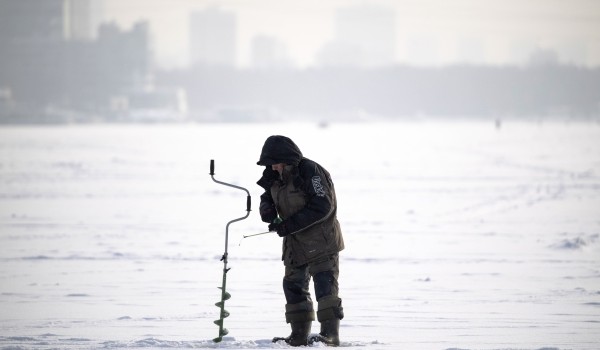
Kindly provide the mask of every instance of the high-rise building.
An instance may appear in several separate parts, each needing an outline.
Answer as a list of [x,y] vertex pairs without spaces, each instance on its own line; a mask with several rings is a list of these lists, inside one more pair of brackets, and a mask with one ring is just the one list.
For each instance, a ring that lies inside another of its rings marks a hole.
[[192,13],[190,20],[190,40],[191,62],[193,64],[232,66],[236,65],[236,38],[237,22],[235,14],[215,8],[211,8],[201,11]]
[[0,0],[0,40],[23,41],[47,42],[51,41],[55,42],[65,40],[91,40],[94,36],[94,9],[93,0]]
[[395,12],[388,8],[370,5],[363,5],[336,10],[334,22],[335,34],[334,42],[328,44],[321,54],[322,63],[332,64],[336,62],[367,67],[372,67],[390,65],[395,62],[396,30],[396,19]]
[[0,0],[0,88],[10,91],[15,101],[32,100],[41,100],[47,98],[58,99],[58,82],[64,69],[62,45],[64,41],[63,0]]
[[94,39],[92,14],[94,0],[0,0],[0,90],[4,99],[12,101],[19,108],[43,110],[48,106],[101,106],[108,97],[117,92],[142,86],[146,83],[150,71],[151,57],[149,46],[149,25],[145,23],[138,23],[129,31],[122,31],[115,25],[106,25],[102,27],[97,39]]
[[64,0],[64,17],[65,39],[70,40],[91,40],[95,37],[94,28],[92,0]]
[[0,0],[0,44],[12,43],[61,41],[64,37],[64,25],[63,0],[46,0],[42,1],[36,0]]

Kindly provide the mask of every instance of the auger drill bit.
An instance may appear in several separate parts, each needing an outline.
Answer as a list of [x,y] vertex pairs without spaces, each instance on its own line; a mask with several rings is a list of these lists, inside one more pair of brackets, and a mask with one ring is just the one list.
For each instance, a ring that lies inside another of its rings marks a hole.
[[220,308],[220,318],[214,321],[215,324],[219,326],[219,336],[212,340],[217,343],[222,341],[224,336],[230,332],[224,327],[224,319],[231,314],[225,309],[225,301],[231,299],[231,294],[226,291],[226,281],[227,273],[231,269],[227,267],[228,259],[228,233],[229,225],[235,222],[243,220],[249,216],[251,209],[251,197],[249,191],[245,188],[219,181],[214,178],[214,160],[211,160],[210,165],[210,174],[213,181],[219,184],[245,191],[247,194],[247,206],[246,210],[247,212],[245,216],[229,221],[226,226],[225,235],[225,251],[221,259],[224,265],[223,267],[222,286],[217,288],[221,289],[221,301],[214,304]]

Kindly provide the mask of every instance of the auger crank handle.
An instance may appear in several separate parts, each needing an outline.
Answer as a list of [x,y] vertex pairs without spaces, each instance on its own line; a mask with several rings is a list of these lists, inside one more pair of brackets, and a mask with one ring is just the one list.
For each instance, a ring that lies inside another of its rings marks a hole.
[[239,189],[244,191],[247,193],[246,210],[249,213],[251,210],[251,196],[249,191],[245,188],[235,185],[223,182],[215,179],[214,176],[214,171],[215,163],[213,159],[211,159],[210,162],[210,171],[209,176],[210,174],[214,182],[230,187]]

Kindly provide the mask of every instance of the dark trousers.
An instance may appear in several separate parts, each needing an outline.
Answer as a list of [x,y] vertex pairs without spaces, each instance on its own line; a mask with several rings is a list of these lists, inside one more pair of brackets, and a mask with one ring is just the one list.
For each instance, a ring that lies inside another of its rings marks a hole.
[[318,303],[318,308],[317,317],[319,321],[335,318],[339,319],[343,318],[343,310],[341,306],[341,300],[338,295],[339,289],[338,285],[339,267],[339,258],[337,253],[324,259],[299,266],[286,266],[283,281],[283,288],[287,304],[286,307],[286,322],[290,322],[314,320],[314,310],[309,288],[310,279],[312,278],[314,283],[315,296]]

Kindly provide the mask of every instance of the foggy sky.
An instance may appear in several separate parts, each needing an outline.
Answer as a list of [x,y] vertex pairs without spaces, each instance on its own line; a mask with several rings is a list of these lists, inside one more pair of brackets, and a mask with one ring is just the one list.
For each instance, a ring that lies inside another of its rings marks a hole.
[[[450,0],[373,0],[369,1],[313,0],[226,0],[218,1],[178,0],[102,0],[100,6],[102,20],[113,20],[125,28],[138,20],[147,19],[151,24],[155,57],[158,66],[169,67],[186,65],[189,60],[189,13],[215,6],[236,13],[238,21],[238,66],[247,66],[250,60],[249,45],[256,35],[269,35],[280,39],[286,46],[293,63],[299,67],[312,66],[319,49],[334,37],[333,19],[336,9],[369,4],[388,8],[396,13],[396,56],[399,63],[438,65],[460,62],[499,64],[519,63],[534,48],[556,50],[562,62],[596,66],[600,65],[600,1],[588,0]],[[414,53],[415,45],[424,47],[418,55]]]

